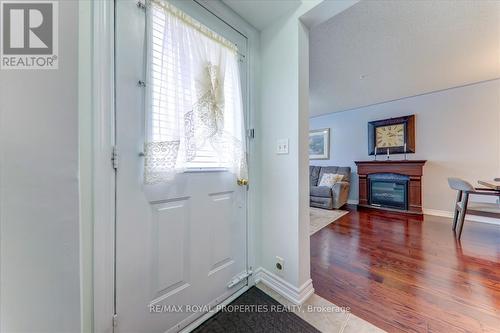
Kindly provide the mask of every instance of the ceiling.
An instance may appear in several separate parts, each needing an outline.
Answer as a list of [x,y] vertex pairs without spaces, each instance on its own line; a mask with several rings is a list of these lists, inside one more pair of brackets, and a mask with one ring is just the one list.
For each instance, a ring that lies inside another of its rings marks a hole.
[[288,12],[298,7],[302,1],[299,0],[221,0],[254,27],[260,30],[262,30],[269,26],[273,22]]
[[310,104],[312,116],[341,111],[492,79],[500,77],[500,1],[387,1],[383,0],[373,1],[363,0],[310,31]]

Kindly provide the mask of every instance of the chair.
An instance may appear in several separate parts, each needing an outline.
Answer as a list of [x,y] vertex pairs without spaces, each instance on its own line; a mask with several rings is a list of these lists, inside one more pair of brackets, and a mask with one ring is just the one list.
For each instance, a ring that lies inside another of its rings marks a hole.
[[465,217],[467,210],[470,209],[476,211],[480,211],[497,214],[500,214],[500,206],[488,203],[472,204],[468,202],[470,194],[479,195],[500,196],[500,192],[487,189],[475,189],[470,183],[458,178],[448,178],[448,183],[451,188],[457,191],[457,197],[454,210],[453,226],[452,228],[455,233],[458,224],[458,239],[460,239],[462,234]]
[[[351,167],[325,166],[310,166],[310,171],[309,175],[310,179],[310,207],[317,207],[327,209],[338,209],[347,203],[349,195],[351,172]],[[336,183],[332,186],[318,186],[324,174],[338,174],[343,175],[342,181]]]

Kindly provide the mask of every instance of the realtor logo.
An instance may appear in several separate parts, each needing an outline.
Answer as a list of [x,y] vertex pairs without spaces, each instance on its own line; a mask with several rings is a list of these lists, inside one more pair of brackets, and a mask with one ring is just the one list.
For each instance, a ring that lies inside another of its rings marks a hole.
[[20,1],[0,1],[0,32],[1,38],[0,65],[1,69],[58,69],[58,1],[38,1],[34,2]]

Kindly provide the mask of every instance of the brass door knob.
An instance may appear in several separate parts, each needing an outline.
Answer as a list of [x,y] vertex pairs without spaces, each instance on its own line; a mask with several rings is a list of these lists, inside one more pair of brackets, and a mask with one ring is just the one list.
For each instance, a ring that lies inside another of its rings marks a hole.
[[243,178],[238,178],[237,183],[240,186],[244,186],[248,185],[248,180]]

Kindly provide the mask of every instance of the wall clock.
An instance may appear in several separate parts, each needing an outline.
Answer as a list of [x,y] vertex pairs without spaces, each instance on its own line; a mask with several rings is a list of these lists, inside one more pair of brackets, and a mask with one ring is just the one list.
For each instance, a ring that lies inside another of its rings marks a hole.
[[388,149],[390,154],[400,154],[405,153],[405,143],[406,145],[406,153],[415,153],[415,115],[411,115],[400,117],[368,122],[368,151],[369,155],[375,155],[375,147],[377,147],[377,154],[386,154]]

